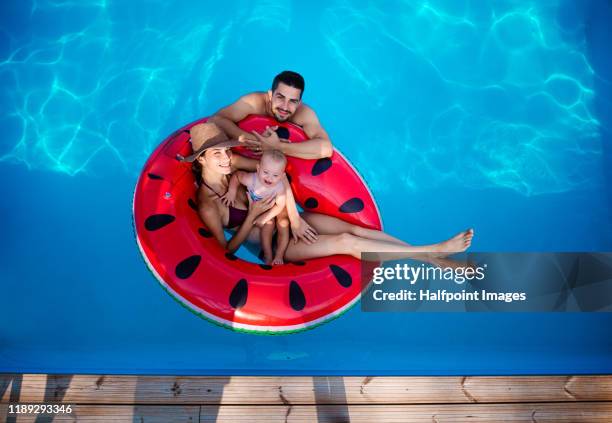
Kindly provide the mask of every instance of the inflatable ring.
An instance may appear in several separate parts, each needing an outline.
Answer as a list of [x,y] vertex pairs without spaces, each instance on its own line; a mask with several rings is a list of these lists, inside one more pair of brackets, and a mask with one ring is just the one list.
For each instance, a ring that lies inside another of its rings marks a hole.
[[[189,309],[202,317],[234,330],[271,334],[302,331],[326,322],[348,310],[360,297],[362,287],[360,281],[361,268],[360,261],[350,256],[338,255],[275,266],[247,262],[225,251],[212,236],[199,217],[195,200],[196,186],[190,164],[177,161],[177,155],[191,155],[189,127],[207,120],[201,119],[174,132],[155,150],[146,163],[136,185],[133,206],[134,224],[138,246],[148,267],[168,293]],[[381,229],[381,219],[375,202],[363,179],[336,149],[330,159],[306,160],[289,157],[286,171],[297,201],[304,209],[324,213],[368,228]],[[278,125],[279,136],[299,143],[307,138],[298,126],[262,116],[249,116],[238,124],[243,130],[263,132],[266,126]]]

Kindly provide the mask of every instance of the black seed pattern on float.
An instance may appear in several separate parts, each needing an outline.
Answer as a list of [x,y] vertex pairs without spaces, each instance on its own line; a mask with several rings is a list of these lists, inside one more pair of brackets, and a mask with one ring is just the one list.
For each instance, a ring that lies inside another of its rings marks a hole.
[[350,287],[352,284],[352,278],[350,274],[345,270],[339,266],[333,264],[329,266],[329,267],[337,281],[340,285],[346,288]]
[[186,279],[190,277],[195,271],[199,265],[201,261],[201,256],[197,255],[193,255],[185,259],[178,264],[175,269],[175,273],[178,278],[182,279]]
[[280,138],[285,139],[289,139],[290,135],[290,133],[288,129],[284,127],[280,126],[279,126],[276,131],[277,136]]
[[309,209],[313,209],[318,207],[318,202],[315,198],[311,197],[307,199],[306,199],[304,203],[304,207]]
[[332,160],[329,158],[319,158],[315,163],[312,168],[311,172],[312,176],[317,176],[323,173],[332,167]]
[[145,221],[144,224],[146,230],[150,231],[154,231],[158,230],[171,223],[175,220],[175,216],[170,215],[166,214],[157,214],[149,216]]
[[355,197],[348,200],[340,206],[339,211],[343,213],[356,213],[362,211],[364,208],[364,202],[359,198]]
[[289,294],[289,298],[291,307],[296,311],[301,311],[305,307],[306,301],[303,291],[299,285],[296,281],[291,281],[290,285]]
[[236,284],[232,290],[230,294],[229,301],[230,305],[235,309],[239,309],[245,305],[248,297],[248,283],[246,279],[240,279]]

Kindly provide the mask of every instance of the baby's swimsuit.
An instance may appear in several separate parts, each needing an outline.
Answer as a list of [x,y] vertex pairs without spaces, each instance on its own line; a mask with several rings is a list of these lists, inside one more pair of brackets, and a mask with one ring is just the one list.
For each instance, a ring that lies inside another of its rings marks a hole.
[[277,195],[280,193],[284,192],[284,186],[282,182],[278,182],[278,183],[270,187],[266,186],[261,183],[257,177],[257,173],[254,173],[249,174],[252,176],[247,187],[247,193],[250,197],[252,201],[258,201],[271,195],[272,194]]

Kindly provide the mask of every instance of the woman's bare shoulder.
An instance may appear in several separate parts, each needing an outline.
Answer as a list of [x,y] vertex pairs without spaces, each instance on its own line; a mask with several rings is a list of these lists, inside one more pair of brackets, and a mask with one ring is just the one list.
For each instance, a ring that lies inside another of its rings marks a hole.
[[202,184],[197,191],[197,201],[199,206],[208,205],[212,205],[216,201],[214,201],[217,196],[214,192]]

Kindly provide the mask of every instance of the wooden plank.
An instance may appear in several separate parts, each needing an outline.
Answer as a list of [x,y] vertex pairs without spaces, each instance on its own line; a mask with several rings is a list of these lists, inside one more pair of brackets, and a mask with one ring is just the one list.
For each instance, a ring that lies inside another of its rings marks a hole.
[[411,404],[516,402],[590,401],[612,401],[612,376],[492,377],[178,377],[77,375],[17,375],[1,374],[0,379],[0,402],[115,404],[278,404]]
[[308,422],[329,423],[349,422],[354,423],[382,423],[423,422],[431,423],[456,422],[497,422],[501,421],[518,422],[573,422],[594,422],[609,423],[612,415],[612,403],[575,403],[502,404],[401,405],[368,405],[276,406],[202,406],[200,422],[205,423],[238,423],[242,422],[257,423],[304,423]]
[[116,406],[104,405],[75,405],[71,414],[40,415],[32,414],[8,414],[8,404],[0,404],[0,419],[5,418],[1,421],[18,423],[51,422],[93,422],[132,423],[136,422],[143,423],[197,423],[199,419],[200,406],[161,406],[151,405],[139,406],[120,405]]

